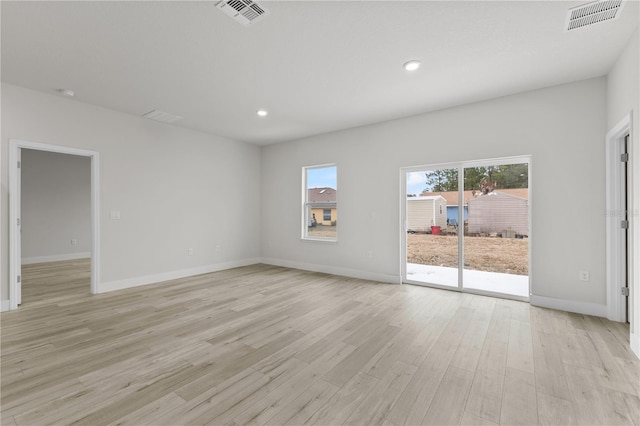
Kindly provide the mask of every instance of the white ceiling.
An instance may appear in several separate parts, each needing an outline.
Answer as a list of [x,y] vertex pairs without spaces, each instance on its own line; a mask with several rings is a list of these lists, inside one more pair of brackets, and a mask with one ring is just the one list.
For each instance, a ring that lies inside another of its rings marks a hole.
[[[567,9],[586,3],[582,1],[370,1],[260,1],[271,15],[245,28],[216,8],[215,1],[137,2],[2,2],[2,81],[50,93],[62,88],[75,90],[77,100],[140,116],[154,109],[185,117],[177,125],[262,145],[368,124],[606,74],[638,25],[638,0],[629,0],[620,19],[565,33],[564,28]],[[420,59],[423,67],[411,74],[401,67],[409,59]],[[266,108],[270,114],[262,119],[255,114],[257,109]]]

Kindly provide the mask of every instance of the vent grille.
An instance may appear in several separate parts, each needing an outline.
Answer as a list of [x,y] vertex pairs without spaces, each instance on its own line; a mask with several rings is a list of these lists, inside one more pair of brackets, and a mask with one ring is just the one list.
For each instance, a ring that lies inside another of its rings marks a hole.
[[626,0],[602,0],[583,5],[569,10],[567,17],[566,31],[570,31],[606,21],[618,18]]
[[153,110],[143,115],[143,117],[160,122],[165,123],[173,123],[182,119],[183,117],[156,110]]
[[252,0],[223,0],[216,3],[216,7],[224,12],[238,22],[245,26],[252,24],[269,14],[267,10]]

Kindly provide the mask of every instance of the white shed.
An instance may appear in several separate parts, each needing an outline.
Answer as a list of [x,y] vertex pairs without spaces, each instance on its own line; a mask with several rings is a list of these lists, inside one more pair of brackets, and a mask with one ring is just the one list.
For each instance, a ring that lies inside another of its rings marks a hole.
[[408,231],[423,232],[431,231],[431,226],[439,226],[446,229],[447,223],[447,205],[445,197],[439,196],[424,196],[407,198],[407,227]]
[[469,200],[468,205],[468,234],[498,233],[503,235],[512,237],[516,234],[524,235],[528,236],[528,199],[502,193],[497,191],[486,195],[482,195]]

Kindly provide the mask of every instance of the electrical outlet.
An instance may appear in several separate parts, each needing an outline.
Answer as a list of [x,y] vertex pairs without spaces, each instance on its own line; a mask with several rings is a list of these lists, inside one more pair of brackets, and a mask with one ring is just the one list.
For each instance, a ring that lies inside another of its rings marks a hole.
[[367,254],[367,258],[373,258],[373,253],[372,251],[368,251]]
[[77,245],[77,239],[71,239],[70,242],[71,245]]
[[193,248],[189,248],[188,251],[188,256],[192,256],[193,254]]
[[221,247],[220,245],[216,245],[215,249],[218,253],[219,252],[221,251]]
[[585,270],[581,270],[579,274],[579,277],[581,281],[589,281],[589,271]]

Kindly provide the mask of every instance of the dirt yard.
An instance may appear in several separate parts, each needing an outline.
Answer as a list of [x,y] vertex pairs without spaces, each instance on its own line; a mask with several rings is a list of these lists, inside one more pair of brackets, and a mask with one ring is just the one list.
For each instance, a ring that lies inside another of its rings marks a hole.
[[[490,237],[465,237],[464,241],[465,247],[465,267],[471,269],[492,272],[510,273],[520,275],[528,275],[528,239],[521,239]],[[421,234],[407,234],[407,240],[408,248],[407,252],[408,262],[419,264],[454,267],[458,267],[458,251],[457,236],[452,236]]]
[[309,227],[308,230],[307,235],[310,237],[336,238],[336,226],[328,226],[319,224],[314,227]]

